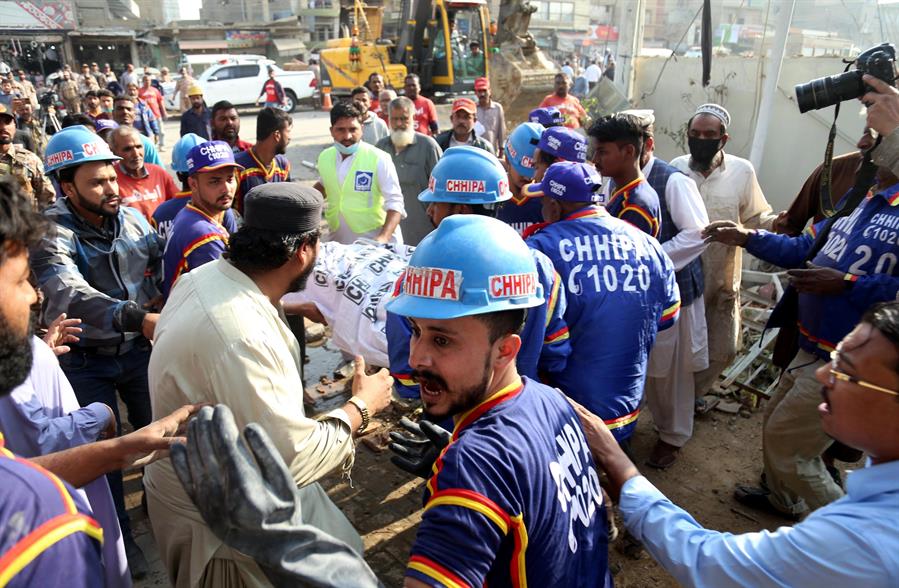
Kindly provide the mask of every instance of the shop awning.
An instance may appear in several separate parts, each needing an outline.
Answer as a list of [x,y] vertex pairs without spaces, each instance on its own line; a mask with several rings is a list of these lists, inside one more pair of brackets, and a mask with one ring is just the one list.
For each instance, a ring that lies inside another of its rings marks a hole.
[[302,53],[306,51],[306,46],[300,39],[271,39],[279,55],[294,55]]
[[223,39],[218,39],[216,40],[183,40],[179,41],[179,46],[182,51],[195,50],[203,50],[226,49],[229,47],[228,42]]

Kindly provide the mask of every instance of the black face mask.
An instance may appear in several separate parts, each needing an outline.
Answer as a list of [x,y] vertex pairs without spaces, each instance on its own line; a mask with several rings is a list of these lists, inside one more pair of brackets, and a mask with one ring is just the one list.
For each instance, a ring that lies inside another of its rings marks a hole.
[[691,162],[697,169],[708,170],[717,154],[721,149],[721,139],[704,139],[696,137],[688,137],[688,145],[691,156]]

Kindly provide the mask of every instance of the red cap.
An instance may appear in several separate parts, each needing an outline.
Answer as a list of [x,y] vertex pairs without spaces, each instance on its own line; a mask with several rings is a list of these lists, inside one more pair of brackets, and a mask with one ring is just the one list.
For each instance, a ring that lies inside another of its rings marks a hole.
[[477,107],[476,103],[472,100],[468,98],[459,98],[453,102],[451,112],[454,113],[458,111],[463,110],[473,114],[477,114]]
[[485,90],[489,90],[490,86],[488,78],[484,77],[477,77],[474,82],[474,88],[476,91]]

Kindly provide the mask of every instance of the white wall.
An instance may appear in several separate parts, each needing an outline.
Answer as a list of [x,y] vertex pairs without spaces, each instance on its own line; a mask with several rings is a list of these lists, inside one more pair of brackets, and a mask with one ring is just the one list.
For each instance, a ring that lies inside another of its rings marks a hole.
[[[725,151],[748,159],[751,147],[755,118],[762,86],[760,59],[733,57],[714,57],[710,87],[701,88],[701,60],[697,58],[676,58],[669,61],[654,93],[648,96],[655,84],[665,59],[652,57],[638,57],[635,89],[633,96],[636,107],[654,109],[656,118],[656,152],[661,158],[670,159],[685,152],[663,131],[675,131],[684,125],[698,105],[708,101],[721,103],[731,113],[730,139]],[[762,188],[775,211],[787,208],[808,175],[822,161],[834,108],[800,114],[795,102],[794,85],[814,78],[841,73],[844,66],[839,59],[822,57],[811,58],[795,57],[784,61],[772,110],[772,118],[761,166],[757,171]],[[852,151],[864,127],[863,107],[859,101],[849,101],[842,104],[834,155]]]

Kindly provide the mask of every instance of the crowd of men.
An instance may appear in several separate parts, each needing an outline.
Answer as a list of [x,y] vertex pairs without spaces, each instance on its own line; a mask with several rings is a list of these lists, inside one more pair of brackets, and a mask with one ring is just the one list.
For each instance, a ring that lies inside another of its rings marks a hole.
[[[827,217],[817,206],[822,173],[815,170],[790,210],[775,215],[749,162],[726,151],[732,114],[720,104],[701,104],[686,122],[688,152],[665,161],[656,155],[653,111],[631,110],[591,118],[571,90],[571,74],[562,67],[552,91],[521,123],[510,128],[485,76],[474,80],[475,97],[457,97],[445,122],[412,73],[398,96],[378,73],[329,110],[331,143],[319,152],[315,186],[293,181],[287,149],[297,132],[272,75],[260,94],[254,143],[241,139],[238,111],[226,100],[210,106],[186,69],[179,80],[180,134],[164,167],[166,106],[158,79],[129,65],[120,75],[85,63],[79,75],[64,67],[54,88],[61,104],[40,100],[23,71],[0,80],[0,413],[0,586],[127,586],[148,573],[147,559],[134,540],[125,501],[122,469],[140,467],[144,501],[162,564],[174,586],[379,585],[363,558],[361,536],[317,482],[331,471],[352,472],[356,440],[396,396],[424,409],[421,420],[391,434],[394,464],[425,479],[424,511],[405,570],[405,586],[610,586],[611,509],[617,509],[629,534],[681,583],[691,586],[895,586],[899,580],[894,528],[899,518],[899,366],[899,91],[869,76],[867,127],[850,165],[835,166],[832,184],[846,188],[836,214]],[[642,410],[650,410],[658,438],[644,464],[656,469],[672,468],[693,433],[695,414],[709,410],[707,395],[741,350],[741,249],[788,272],[790,285],[771,317],[780,332],[781,381],[765,409],[759,483],[735,488],[736,501],[798,524],[739,536],[705,529],[638,473],[631,444]],[[347,403],[313,419],[303,409],[302,347],[287,315],[328,324],[335,345],[356,363]],[[864,451],[870,463],[844,480],[834,461],[858,462]],[[134,432],[122,435],[121,405]]]

